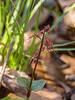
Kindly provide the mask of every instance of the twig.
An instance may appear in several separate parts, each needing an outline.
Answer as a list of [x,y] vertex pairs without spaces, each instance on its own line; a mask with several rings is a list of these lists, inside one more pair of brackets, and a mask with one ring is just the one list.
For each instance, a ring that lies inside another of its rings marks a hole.
[[0,44],[7,47],[7,48],[11,48],[9,46],[1,42],[0,43]]
[[9,50],[8,55],[7,53],[7,57],[3,66],[3,67],[0,77],[0,89],[1,87],[2,80],[5,70],[6,66],[8,62],[9,58],[11,52],[15,41],[15,37],[14,37],[10,47]]
[[75,95],[75,88],[70,91],[71,92],[65,93],[65,95],[63,96],[63,100],[71,100],[71,97],[74,93]]

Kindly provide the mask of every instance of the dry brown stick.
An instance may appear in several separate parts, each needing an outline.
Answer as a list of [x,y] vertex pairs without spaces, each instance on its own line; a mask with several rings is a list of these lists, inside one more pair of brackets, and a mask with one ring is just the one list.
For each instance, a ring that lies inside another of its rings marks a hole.
[[8,62],[9,58],[11,52],[15,41],[15,37],[14,37],[10,47],[9,50],[8,55],[7,53],[7,57],[3,66],[0,77],[0,89],[1,87],[2,80],[4,73],[5,69]]
[[7,48],[11,48],[9,46],[1,42],[0,43],[0,44],[7,47]]
[[[28,92],[27,88],[23,86],[19,85],[15,78],[13,79],[5,75],[4,74],[2,81],[2,86],[3,86],[8,89],[12,92],[20,96],[24,97],[25,95],[25,98]],[[22,73],[18,74],[21,75],[21,74]]]

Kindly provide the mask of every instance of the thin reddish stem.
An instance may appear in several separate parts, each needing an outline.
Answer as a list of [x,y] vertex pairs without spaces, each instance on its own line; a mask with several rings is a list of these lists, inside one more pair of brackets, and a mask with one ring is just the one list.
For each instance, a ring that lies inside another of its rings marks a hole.
[[38,62],[41,52],[43,46],[44,38],[44,33],[43,35],[40,48],[39,52],[36,63],[35,64],[34,71],[33,69],[32,77],[30,83],[29,89],[28,92],[27,97],[30,97],[31,91],[30,89],[31,87],[34,76],[37,66]]

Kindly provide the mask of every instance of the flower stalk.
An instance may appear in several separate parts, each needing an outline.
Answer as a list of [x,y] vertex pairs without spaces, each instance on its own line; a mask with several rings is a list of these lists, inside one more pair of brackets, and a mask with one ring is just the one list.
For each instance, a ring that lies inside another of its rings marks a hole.
[[[42,39],[40,48],[39,52],[36,63],[35,62],[35,66],[32,74],[32,78],[31,79],[29,88],[31,88],[32,83],[34,76],[37,65],[40,55],[42,50],[44,39],[44,35],[43,33],[43,38]],[[28,97],[30,97],[31,91],[32,90],[28,90],[27,98]]]

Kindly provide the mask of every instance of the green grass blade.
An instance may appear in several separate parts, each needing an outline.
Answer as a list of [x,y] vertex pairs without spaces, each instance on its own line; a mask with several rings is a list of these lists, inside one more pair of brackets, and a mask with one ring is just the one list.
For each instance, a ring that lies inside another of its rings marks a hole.
[[[10,21],[10,25],[12,25],[14,23],[14,19],[16,19],[16,17],[18,14],[19,8],[20,10],[21,0],[18,1],[18,0],[17,1],[17,3],[18,3],[14,12],[12,17]],[[13,1],[11,0],[11,1],[13,5]]]
[[21,25],[22,25],[25,20],[25,18],[26,20],[28,15],[32,2],[32,0],[28,0],[26,3],[26,4],[23,15],[22,14]]
[[39,8],[44,1],[45,0],[40,0],[34,8],[29,19],[30,20],[33,16],[35,13]]
[[1,16],[2,18],[1,13],[1,0],[0,1],[0,29],[1,27],[0,32],[0,36],[2,31],[1,22]]
[[[9,27],[7,31],[5,33],[1,42],[3,42],[5,45],[8,39],[8,35],[9,34],[10,36],[11,34],[11,32],[18,18],[17,17],[18,14],[17,10],[18,12],[20,8],[21,0],[17,1],[19,0],[16,1],[18,2],[16,7],[17,11],[15,10],[13,13],[13,15],[9,23]],[[8,32],[8,34],[6,33]],[[13,0],[11,0],[11,1],[12,1]],[[14,20],[15,20],[15,21],[14,22]]]
[[[75,48],[57,48],[54,50],[58,51],[75,51]],[[46,52],[42,52],[41,54],[47,53],[49,51],[44,51]],[[53,51],[51,48],[51,51],[49,49],[50,52]]]
[[65,46],[75,43],[75,41],[71,41],[73,42],[70,42],[62,44],[56,44],[52,46],[54,47],[58,47]]
[[47,7],[49,6],[45,6],[43,7],[50,11],[55,13],[60,16],[63,14],[61,12],[56,10],[53,8]]
[[75,7],[75,2],[68,10],[68,11],[63,14],[51,27],[51,32],[59,22],[63,19],[65,15],[69,12]]

